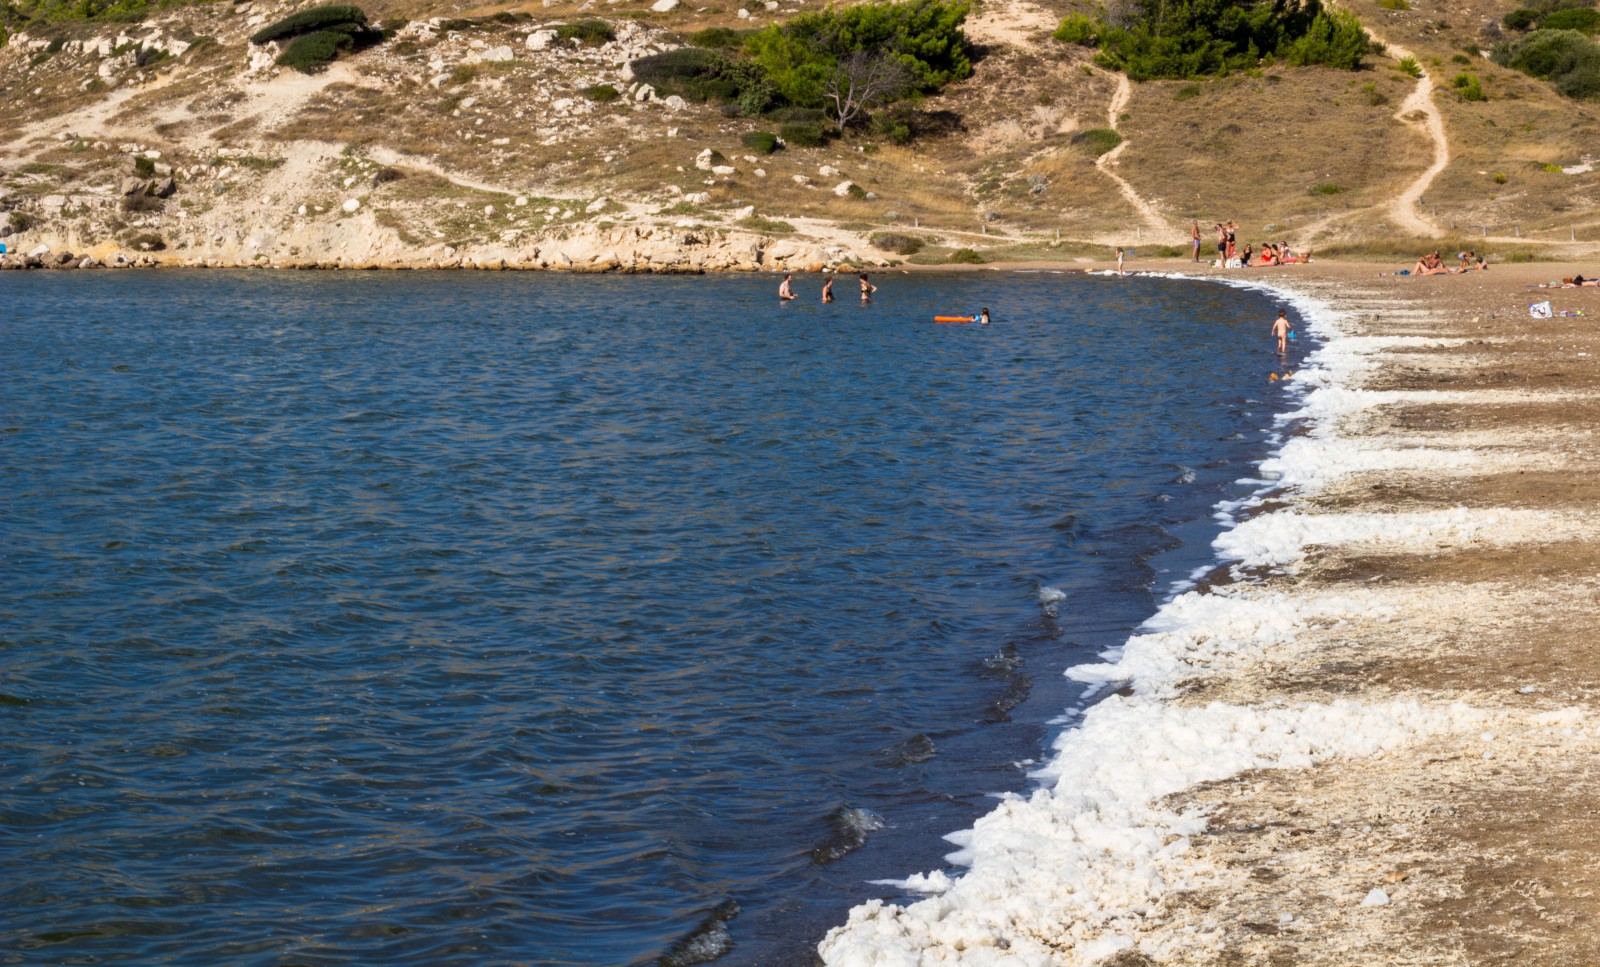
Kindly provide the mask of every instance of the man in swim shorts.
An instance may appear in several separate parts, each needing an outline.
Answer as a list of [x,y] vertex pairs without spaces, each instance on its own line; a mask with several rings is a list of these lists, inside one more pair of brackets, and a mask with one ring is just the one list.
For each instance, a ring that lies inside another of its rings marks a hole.
[[1200,229],[1197,220],[1193,220],[1191,230],[1192,252],[1193,261],[1198,263],[1200,259],[1200,253],[1202,245],[1202,239]]
[[1271,335],[1276,338],[1277,353],[1281,356],[1286,354],[1287,342],[1291,327],[1286,315],[1286,310],[1280,309],[1277,317],[1271,326]]
[[780,285],[778,296],[779,295],[780,301],[787,301],[794,300],[796,297],[792,290],[792,274],[785,276]]

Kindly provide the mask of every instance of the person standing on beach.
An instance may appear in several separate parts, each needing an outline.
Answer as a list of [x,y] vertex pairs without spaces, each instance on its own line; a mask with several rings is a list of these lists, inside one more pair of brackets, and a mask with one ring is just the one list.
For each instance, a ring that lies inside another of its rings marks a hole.
[[1119,277],[1125,276],[1124,266],[1125,250],[1121,247],[1116,248],[1116,255],[1117,273]]
[[1226,267],[1228,242],[1228,235],[1226,227],[1220,222],[1215,225],[1218,234],[1217,239],[1218,267]]
[[1287,341],[1292,328],[1286,316],[1286,310],[1280,309],[1277,317],[1271,326],[1271,334],[1276,340],[1277,352],[1279,356],[1285,355],[1287,350]]
[[832,291],[835,280],[833,276],[829,276],[821,290],[821,303],[828,304],[834,301],[833,291]]
[[1191,235],[1192,243],[1192,256],[1195,263],[1200,262],[1200,252],[1202,244],[1202,238],[1197,219],[1192,221]]
[[861,297],[862,304],[866,304],[872,301],[872,294],[877,291],[877,287],[871,283],[867,274],[863,272],[859,277]]
[[781,301],[787,301],[794,300],[796,297],[792,290],[792,275],[785,275],[780,285],[778,294]]

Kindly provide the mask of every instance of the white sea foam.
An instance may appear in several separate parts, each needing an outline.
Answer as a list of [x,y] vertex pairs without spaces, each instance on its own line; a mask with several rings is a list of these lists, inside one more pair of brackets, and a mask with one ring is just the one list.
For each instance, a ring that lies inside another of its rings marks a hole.
[[[1187,838],[1205,828],[1203,815],[1162,806],[1164,796],[1253,769],[1305,767],[1335,757],[1379,755],[1434,736],[1480,729],[1492,716],[1462,705],[1345,701],[1264,708],[1228,705],[1184,706],[1167,700],[1185,678],[1248,663],[1292,640],[1312,623],[1356,614],[1382,621],[1394,605],[1378,593],[1289,596],[1246,585],[1215,592],[1178,594],[1100,665],[1075,666],[1066,674],[1086,684],[1132,686],[1086,709],[1056,740],[1050,761],[1035,776],[1043,785],[1027,796],[1008,795],[997,809],[948,839],[960,849],[946,860],[967,870],[958,877],[940,869],[893,882],[895,887],[930,897],[900,907],[875,900],[859,906],[818,945],[825,963],[847,967],[889,967],[1090,964],[1133,945],[1158,959],[1216,945],[1217,938],[1184,927],[1151,940],[1148,918],[1162,894],[1235,876],[1189,854]],[[1482,455],[1418,450],[1387,454],[1344,441],[1333,434],[1339,417],[1382,403],[1520,401],[1534,394],[1372,392],[1348,389],[1349,378],[1372,364],[1372,354],[1400,347],[1447,344],[1427,337],[1349,337],[1338,314],[1317,298],[1230,278],[1227,284],[1264,290],[1295,306],[1311,331],[1325,341],[1284,387],[1299,406],[1284,421],[1309,421],[1309,436],[1293,438],[1262,466],[1263,488],[1310,490],[1349,470],[1459,469]],[[1225,531],[1215,542],[1221,558],[1255,566],[1296,562],[1311,545],[1354,542],[1401,547],[1483,539],[1530,540],[1582,523],[1533,511],[1473,511],[1462,509],[1426,513],[1312,515],[1293,510],[1260,515]],[[1225,522],[1247,500],[1218,508]]]

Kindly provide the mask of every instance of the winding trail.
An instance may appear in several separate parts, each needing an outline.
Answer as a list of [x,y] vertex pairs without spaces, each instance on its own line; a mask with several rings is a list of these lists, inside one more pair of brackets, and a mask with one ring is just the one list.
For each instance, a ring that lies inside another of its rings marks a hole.
[[[1401,105],[1394,117],[1404,123],[1421,128],[1433,143],[1433,162],[1425,171],[1388,204],[1388,213],[1391,223],[1416,235],[1430,237],[1442,234],[1439,225],[1420,212],[1420,200],[1436,178],[1450,163],[1450,150],[1441,114],[1433,100],[1433,82],[1430,74],[1419,63],[1420,74],[1416,87]],[[1407,49],[1391,44],[1372,33],[1373,38],[1385,44],[1389,54],[1398,61],[1413,56]]]
[[[1176,228],[1148,201],[1142,196],[1122,177],[1114,169],[1117,158],[1128,146],[1129,142],[1125,139],[1118,143],[1116,147],[1096,158],[1094,163],[1097,169],[1114,182],[1125,199],[1141,216],[1157,240],[1168,240],[1186,234]],[[1108,107],[1108,127],[1120,133],[1117,120],[1131,98],[1131,84],[1126,75],[1118,73],[1113,75],[1116,81],[1116,88]]]

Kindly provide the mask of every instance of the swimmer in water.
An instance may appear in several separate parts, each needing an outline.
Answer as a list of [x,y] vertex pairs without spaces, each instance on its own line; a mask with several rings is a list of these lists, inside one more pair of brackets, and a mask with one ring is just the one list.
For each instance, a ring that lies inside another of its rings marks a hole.
[[778,294],[781,301],[787,301],[794,300],[796,297],[792,290],[792,275],[786,275],[781,283]]
[[984,307],[981,311],[976,321],[981,325],[987,325],[991,323],[990,312],[988,307]]
[[877,291],[877,286],[869,282],[869,278],[866,273],[862,273],[859,277],[861,297],[862,304],[870,303],[872,300],[872,294]]
[[833,276],[829,276],[826,280],[821,292],[821,302],[825,304],[834,302],[833,287],[835,280]]

